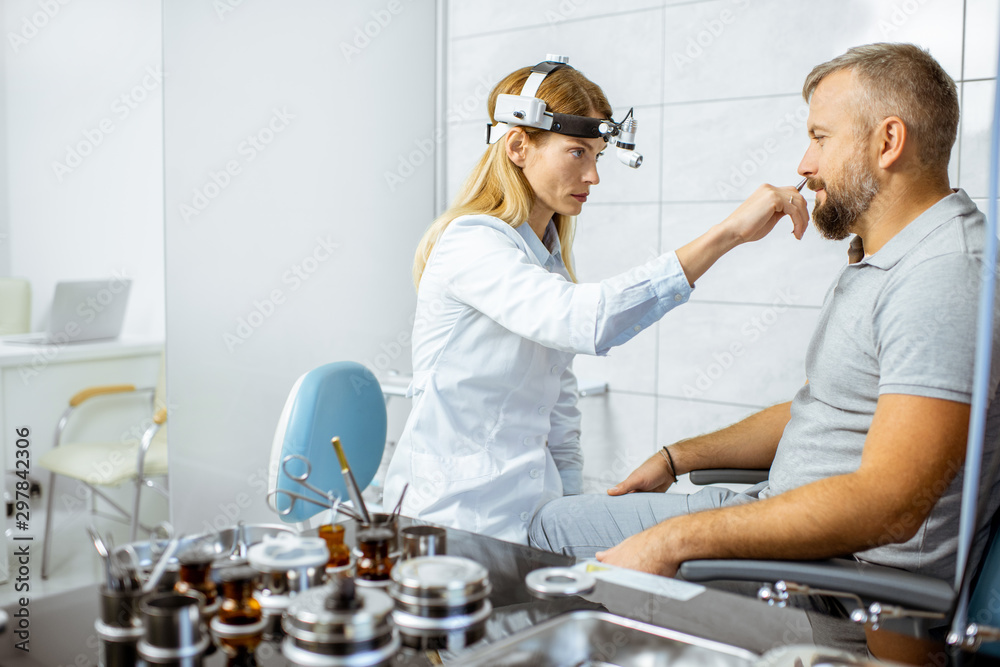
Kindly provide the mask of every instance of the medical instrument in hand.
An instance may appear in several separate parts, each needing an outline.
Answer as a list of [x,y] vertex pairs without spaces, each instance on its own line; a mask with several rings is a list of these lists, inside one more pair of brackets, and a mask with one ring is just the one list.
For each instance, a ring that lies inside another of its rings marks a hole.
[[361,490],[358,485],[352,473],[339,438],[335,436],[331,441],[332,445],[335,450],[341,466],[341,471],[350,497],[354,505],[354,508],[360,517],[363,525],[371,525],[371,519],[361,494]]
[[546,103],[535,95],[541,83],[547,75],[561,68],[570,68],[568,56],[548,54],[546,60],[534,66],[519,95],[498,94],[493,115],[497,125],[487,123],[486,140],[489,145],[499,140],[511,127],[520,126],[532,127],[574,137],[591,138],[600,138],[616,147],[619,160],[631,168],[639,168],[644,157],[635,150],[635,136],[637,124],[631,108],[620,123],[611,118],[601,119],[546,111]]
[[[274,497],[272,509],[280,516],[285,516],[292,513],[298,501],[304,501],[345,515],[357,521],[362,521],[361,516],[356,512],[342,505],[338,496],[330,492],[325,492],[311,484],[307,481],[311,473],[311,465],[308,459],[300,455],[287,455],[282,462],[282,469],[284,474],[321,498],[326,498],[325,502],[315,497],[308,496],[283,489],[275,489],[268,493],[267,498],[269,505]],[[290,469],[289,464],[294,460],[301,461],[304,467],[303,472],[296,474]],[[289,500],[287,507],[283,509],[279,508],[278,495]]]
[[801,192],[803,188],[806,184],[808,180],[808,176],[804,178],[797,184],[796,189],[797,191]]

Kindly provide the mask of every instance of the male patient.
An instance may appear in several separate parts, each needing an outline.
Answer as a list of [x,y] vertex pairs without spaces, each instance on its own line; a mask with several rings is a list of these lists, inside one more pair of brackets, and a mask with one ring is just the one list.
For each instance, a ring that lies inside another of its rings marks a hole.
[[[686,560],[706,558],[811,559],[853,554],[859,559],[947,579],[954,577],[962,471],[971,403],[975,333],[986,220],[964,191],[950,189],[947,169],[960,115],[955,84],[934,59],[914,45],[874,44],[856,48],[812,70],[805,83],[810,144],[798,169],[817,196],[813,219],[823,236],[840,240],[853,233],[848,260],[828,292],[806,355],[806,383],[790,402],[767,408],[721,431],[678,442],[657,453],[604,495],[564,497],[543,507],[531,523],[530,542],[541,548],[669,576]],[[769,480],[742,494],[711,486],[692,495],[656,493],[666,490],[678,475],[704,468],[770,468]],[[982,553],[989,518],[1000,501],[1000,485],[995,480],[980,491],[991,499],[981,519],[972,562]],[[987,461],[995,449],[1000,421],[1000,401],[993,400],[989,411],[986,440]],[[988,395],[995,396],[998,375],[995,362]]]

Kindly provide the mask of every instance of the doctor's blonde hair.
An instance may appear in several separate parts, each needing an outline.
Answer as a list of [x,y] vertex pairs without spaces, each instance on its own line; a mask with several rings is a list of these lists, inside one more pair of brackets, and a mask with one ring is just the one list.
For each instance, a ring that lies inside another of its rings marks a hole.
[[[453,220],[464,215],[487,215],[501,219],[515,228],[526,222],[535,200],[533,189],[520,168],[510,161],[506,154],[505,142],[503,138],[488,147],[470,174],[451,206],[429,226],[417,246],[413,268],[414,285],[418,287],[427,262],[435,244]],[[545,102],[547,111],[559,113],[610,118],[613,111],[601,88],[589,80],[576,69],[565,67],[547,74],[535,95]],[[555,213],[554,221],[562,249],[562,257],[570,277],[576,280],[571,258],[572,245],[575,232],[575,217]],[[532,69],[525,67],[508,75],[493,88],[488,99],[490,122],[495,125],[494,111],[498,94],[519,94]],[[545,141],[548,131],[521,126],[533,141]]]

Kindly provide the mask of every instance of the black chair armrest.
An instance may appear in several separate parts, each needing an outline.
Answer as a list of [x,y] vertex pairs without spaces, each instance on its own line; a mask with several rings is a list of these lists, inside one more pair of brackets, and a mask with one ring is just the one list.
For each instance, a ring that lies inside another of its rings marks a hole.
[[702,485],[722,483],[756,484],[768,479],[769,470],[741,469],[706,469],[691,471],[689,475],[691,483]]
[[695,582],[722,580],[773,582],[783,580],[811,587],[853,594],[868,602],[876,601],[915,609],[950,614],[956,595],[950,584],[942,580],[893,568],[839,558],[821,561],[716,560],[694,560],[683,563],[679,570],[679,578]]

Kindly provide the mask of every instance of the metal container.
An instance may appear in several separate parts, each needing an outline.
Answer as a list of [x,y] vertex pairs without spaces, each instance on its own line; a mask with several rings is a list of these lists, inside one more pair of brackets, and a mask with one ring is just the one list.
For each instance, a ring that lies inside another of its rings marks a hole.
[[440,556],[446,554],[446,530],[440,527],[430,526],[411,526],[401,530],[402,548],[402,559],[430,556]]
[[285,635],[281,652],[295,667],[388,667],[400,647],[400,641],[390,622],[394,602],[383,592],[376,589],[356,589],[352,579],[339,579],[326,586],[311,589],[296,596],[289,606],[283,621]]
[[[222,561],[245,559],[250,546],[260,543],[264,538],[282,534],[294,535],[295,531],[287,526],[275,524],[241,524],[235,527],[226,528],[217,532],[205,533],[181,538],[175,553],[157,587],[158,592],[170,592],[176,583],[179,569],[178,556],[196,545],[211,549],[216,555],[216,560],[213,564],[213,571],[219,571],[227,564]],[[114,549],[115,556],[125,562],[125,551],[130,548],[136,553],[140,575],[143,581],[147,578],[170,540],[164,539],[153,539],[120,546]]]
[[94,622],[99,640],[98,667],[131,667],[137,663],[137,644],[144,634],[144,629],[139,612],[139,604],[142,594],[140,589],[136,588],[128,590],[111,590],[102,585],[100,589],[100,617]]
[[144,600],[139,608],[145,628],[144,637],[138,643],[138,654],[146,664],[197,667],[202,664],[202,659],[210,645],[210,637],[202,621],[202,609],[204,598],[201,594],[191,591],[183,594],[173,593],[156,594]]
[[272,537],[268,537],[248,550],[247,558],[252,568],[261,573],[255,597],[260,604],[265,618],[264,639],[275,639],[281,635],[280,620],[295,595],[321,584],[325,575],[325,566],[330,554],[325,541],[318,537],[303,537],[290,534],[283,534]]
[[542,665],[615,665],[623,667],[750,667],[756,664],[757,656],[747,650],[599,611],[574,611],[548,620],[477,651],[462,655],[461,667],[538,667]]
[[440,649],[457,650],[482,639],[486,622],[493,609],[488,597],[492,591],[486,568],[470,559],[452,556],[429,556],[409,559],[397,564],[393,569],[390,593],[395,602],[393,620],[400,632],[404,646],[426,650]]

